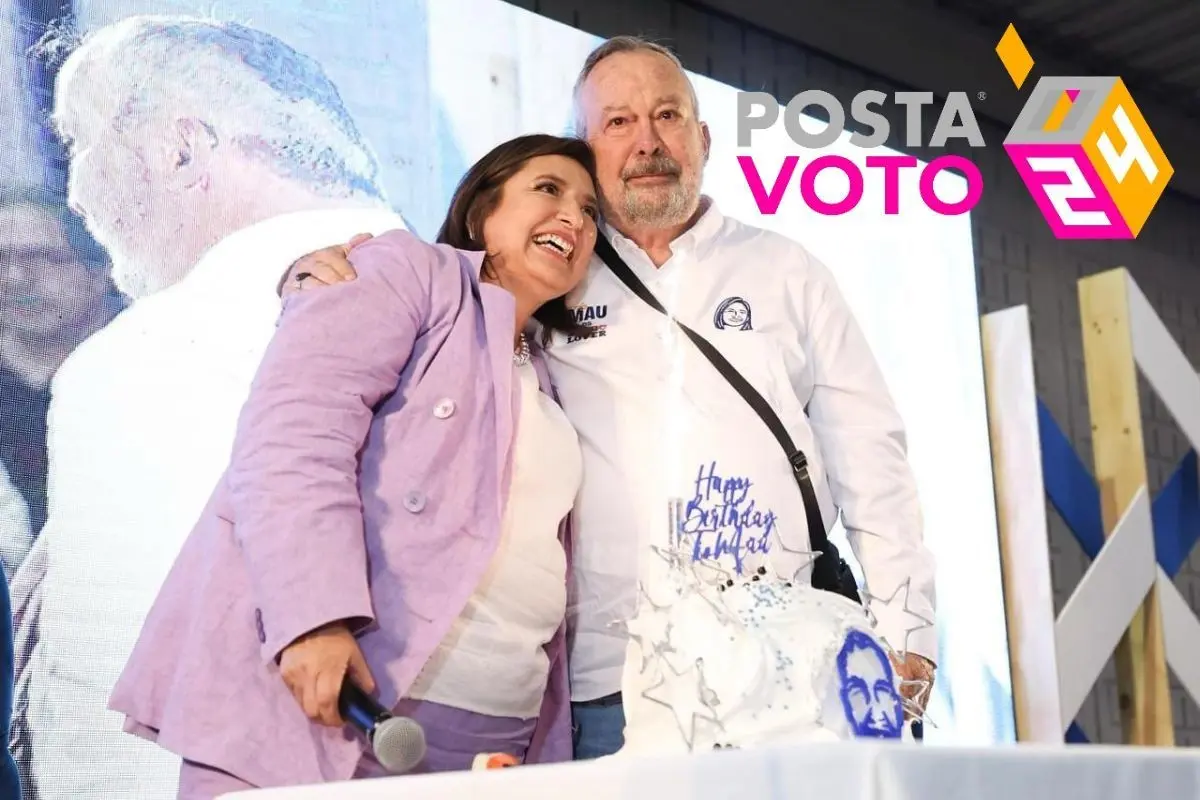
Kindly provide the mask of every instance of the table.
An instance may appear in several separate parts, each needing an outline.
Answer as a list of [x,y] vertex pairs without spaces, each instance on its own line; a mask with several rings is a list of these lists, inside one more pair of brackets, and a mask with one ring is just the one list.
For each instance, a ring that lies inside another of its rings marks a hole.
[[423,775],[227,794],[221,800],[533,800],[540,798],[559,800],[666,800],[779,800],[783,798],[812,798],[816,800],[1120,800],[1187,800],[1200,797],[1200,750],[1089,745],[1063,746],[1013,745],[983,748],[855,742],[788,746],[661,757],[614,757],[592,762],[522,767],[499,770]]

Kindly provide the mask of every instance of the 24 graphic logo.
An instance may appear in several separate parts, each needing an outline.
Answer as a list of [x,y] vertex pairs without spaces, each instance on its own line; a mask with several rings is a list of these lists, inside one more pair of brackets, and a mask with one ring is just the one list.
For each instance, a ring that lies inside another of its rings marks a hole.
[[[1120,77],[1040,77],[1003,145],[1057,239],[1135,239],[1159,200],[1174,170]],[[1011,23],[995,50],[1019,90],[1034,63]]]

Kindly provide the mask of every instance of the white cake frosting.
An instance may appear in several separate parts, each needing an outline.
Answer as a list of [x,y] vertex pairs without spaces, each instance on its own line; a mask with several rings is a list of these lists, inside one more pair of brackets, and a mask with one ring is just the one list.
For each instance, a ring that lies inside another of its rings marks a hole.
[[789,742],[861,738],[900,739],[905,728],[898,681],[883,641],[875,634],[862,606],[838,595],[770,576],[762,569],[748,579],[699,580],[692,570],[665,570],[642,589],[637,615],[626,623],[630,638],[622,688],[626,725],[624,754],[672,753]]

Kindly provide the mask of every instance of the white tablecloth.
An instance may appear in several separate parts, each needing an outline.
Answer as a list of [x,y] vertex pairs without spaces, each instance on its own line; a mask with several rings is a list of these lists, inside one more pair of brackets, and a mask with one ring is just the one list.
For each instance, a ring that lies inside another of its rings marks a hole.
[[600,761],[483,771],[412,776],[229,794],[223,800],[472,800],[593,800],[689,798],[696,800],[779,800],[785,797],[818,800],[1186,800],[1200,797],[1200,750],[1085,745],[1053,747],[1019,745],[983,749],[858,743],[846,743],[714,752],[691,756],[644,758],[608,758]]

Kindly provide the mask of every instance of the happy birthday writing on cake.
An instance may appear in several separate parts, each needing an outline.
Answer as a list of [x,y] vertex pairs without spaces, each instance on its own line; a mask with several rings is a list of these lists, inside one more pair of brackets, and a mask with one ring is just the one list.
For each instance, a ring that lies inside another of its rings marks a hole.
[[737,574],[742,575],[747,554],[768,554],[777,523],[774,511],[757,507],[750,494],[754,482],[747,476],[722,476],[714,461],[699,467],[694,483],[694,495],[687,501],[680,525],[680,533],[690,536],[693,561],[714,561],[726,556],[731,558]]

